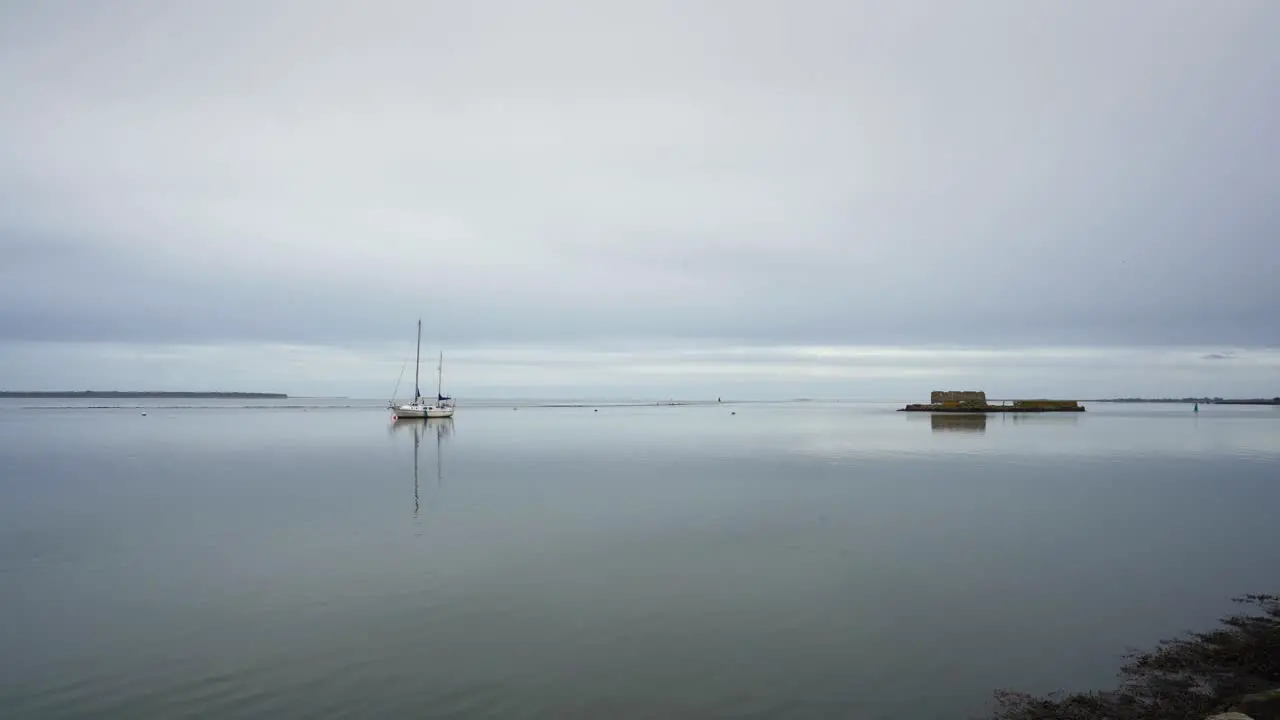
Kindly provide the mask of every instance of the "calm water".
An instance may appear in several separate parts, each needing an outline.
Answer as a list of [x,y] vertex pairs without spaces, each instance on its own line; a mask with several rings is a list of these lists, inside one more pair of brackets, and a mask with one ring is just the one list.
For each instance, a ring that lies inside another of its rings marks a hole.
[[1043,691],[1109,684],[1126,648],[1212,623],[1238,593],[1280,590],[1280,409],[1095,405],[1084,415],[941,419],[893,412],[889,405],[811,403],[704,407],[461,409],[452,423],[392,426],[376,403],[314,403],[318,407],[250,408],[200,401],[206,408],[93,409],[25,409],[48,401],[6,401],[0,407],[0,716],[283,717],[377,716],[598,718],[751,717],[956,718],[982,713],[995,687]]

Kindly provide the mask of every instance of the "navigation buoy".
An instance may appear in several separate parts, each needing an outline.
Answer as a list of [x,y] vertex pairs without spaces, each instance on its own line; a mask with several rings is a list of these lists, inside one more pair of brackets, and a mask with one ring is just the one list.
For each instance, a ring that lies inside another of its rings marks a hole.
[[1193,412],[1199,413],[1198,412],[1198,402],[1194,404]]

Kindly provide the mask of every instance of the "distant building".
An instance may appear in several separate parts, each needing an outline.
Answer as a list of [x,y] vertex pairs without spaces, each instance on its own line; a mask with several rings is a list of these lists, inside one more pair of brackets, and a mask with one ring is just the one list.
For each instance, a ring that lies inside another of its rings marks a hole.
[[946,406],[970,406],[981,407],[987,405],[987,399],[984,391],[932,391],[930,404]]

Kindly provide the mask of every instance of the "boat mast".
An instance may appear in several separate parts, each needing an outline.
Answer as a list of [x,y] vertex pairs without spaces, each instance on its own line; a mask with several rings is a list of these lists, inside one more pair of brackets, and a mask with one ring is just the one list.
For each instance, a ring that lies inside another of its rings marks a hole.
[[438,400],[442,397],[441,393],[442,389],[442,349],[440,352],[438,367],[437,399]]
[[421,321],[419,318],[417,326],[417,350],[415,358],[415,403],[421,399],[421,395],[419,381],[420,356],[421,334]]

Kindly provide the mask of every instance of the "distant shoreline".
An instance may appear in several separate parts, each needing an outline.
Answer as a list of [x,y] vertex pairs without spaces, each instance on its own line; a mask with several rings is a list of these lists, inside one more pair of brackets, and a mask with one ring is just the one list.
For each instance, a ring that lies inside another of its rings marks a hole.
[[1111,403],[1137,403],[1160,404],[1191,404],[1195,403],[1204,404],[1235,405],[1280,405],[1280,398],[1229,399],[1223,398],[1120,398],[1098,399],[1088,402]]
[[78,398],[97,399],[138,399],[142,398],[187,399],[215,399],[219,398],[236,399],[287,399],[289,395],[281,393],[231,392],[115,391],[0,391],[0,398],[47,399],[74,399]]

